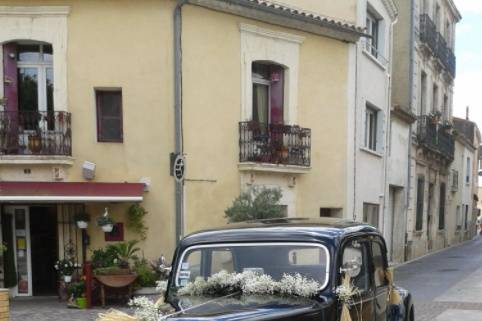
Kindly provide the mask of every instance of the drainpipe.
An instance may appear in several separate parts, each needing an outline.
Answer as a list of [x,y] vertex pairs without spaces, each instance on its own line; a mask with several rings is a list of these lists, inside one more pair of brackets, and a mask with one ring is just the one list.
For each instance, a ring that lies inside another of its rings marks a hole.
[[[410,13],[410,38],[409,42],[410,46],[409,56],[410,54],[409,63],[409,107],[411,112],[413,105],[412,105],[414,77],[414,62],[415,40],[415,0],[411,0],[410,3],[411,8]],[[412,141],[412,128],[413,124],[409,124],[408,151],[408,161],[407,180],[407,184],[405,208],[404,214],[405,214],[404,220],[405,238],[404,245],[405,243],[405,254],[404,261],[407,261],[408,257],[408,230],[407,223],[409,204],[411,184],[411,175]]]
[[[387,93],[387,120],[386,125],[387,127],[385,139],[386,143],[385,157],[384,160],[384,176],[383,180],[384,196],[383,202],[384,206],[383,216],[383,221],[382,225],[385,229],[385,217],[388,211],[391,211],[387,207],[389,200],[389,178],[388,169],[391,146],[390,136],[392,128],[391,127],[391,109],[392,99],[391,95],[392,89],[392,76],[393,67],[392,69],[393,55],[393,40],[394,26],[398,21],[398,13],[392,22],[391,22],[389,30],[390,33],[389,38],[390,42],[389,51],[389,57],[388,59],[389,63],[387,67],[388,69],[387,76],[388,80]],[[393,216],[391,221],[390,234],[391,243],[390,245],[390,249],[392,253],[390,253],[390,260],[393,261],[393,251],[394,237],[393,232],[394,221],[395,217]]]
[[[175,147],[175,153],[179,155],[183,155],[183,139],[182,116],[182,34],[182,6],[188,2],[188,0],[179,0],[176,5],[173,16],[174,26],[173,30],[174,40],[174,125]],[[175,180],[175,231],[176,245],[178,243],[184,234],[184,182]]]

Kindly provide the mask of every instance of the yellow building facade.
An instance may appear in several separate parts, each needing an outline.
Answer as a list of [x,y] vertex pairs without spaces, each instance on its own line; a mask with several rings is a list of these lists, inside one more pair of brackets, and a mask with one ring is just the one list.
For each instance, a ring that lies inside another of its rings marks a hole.
[[[148,212],[144,222],[149,229],[145,240],[140,243],[144,257],[153,259],[163,254],[171,257],[178,237],[197,230],[225,224],[224,211],[241,192],[255,186],[279,187],[283,193],[282,203],[288,216],[319,216],[324,210],[339,209],[340,216],[347,203],[348,113],[354,91],[354,44],[364,32],[352,24],[356,16],[356,1],[284,1],[287,6],[267,5],[255,0],[225,1],[217,0],[169,1],[165,0],[119,1],[0,1],[1,80],[2,116],[0,127],[0,199],[2,206],[2,238],[11,244],[19,279],[13,295],[35,295],[52,289],[38,280],[40,272],[49,270],[48,260],[72,256],[81,261],[95,249],[105,245],[111,240],[140,239],[138,235],[126,226],[126,209],[139,202]],[[103,232],[94,220],[107,209],[114,222],[123,224],[115,234]],[[177,182],[171,174],[172,153],[182,153],[185,166],[184,177]],[[85,233],[76,228],[73,216],[84,209],[92,218]],[[48,246],[56,248],[45,257]]]

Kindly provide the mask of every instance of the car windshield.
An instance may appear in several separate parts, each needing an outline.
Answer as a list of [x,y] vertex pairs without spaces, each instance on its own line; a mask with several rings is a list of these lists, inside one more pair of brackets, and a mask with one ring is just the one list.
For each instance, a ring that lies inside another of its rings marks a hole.
[[175,287],[182,287],[200,277],[207,278],[223,270],[231,273],[234,272],[238,273],[249,271],[270,275],[275,280],[280,280],[284,274],[294,274],[299,273],[307,278],[315,280],[325,287],[328,279],[329,255],[326,247],[318,244],[294,243],[257,243],[255,244],[231,244],[200,246],[193,246],[184,251],[175,272]]

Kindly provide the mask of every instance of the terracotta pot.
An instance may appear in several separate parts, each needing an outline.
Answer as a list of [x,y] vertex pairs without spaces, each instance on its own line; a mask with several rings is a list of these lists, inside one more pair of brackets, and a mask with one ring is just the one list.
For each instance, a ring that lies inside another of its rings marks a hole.
[[101,283],[106,286],[116,288],[125,287],[131,284],[136,280],[137,276],[134,272],[129,274],[125,274],[107,275],[96,275],[95,278]]
[[38,153],[41,151],[42,147],[42,141],[40,136],[34,135],[29,135],[28,138],[28,146],[29,150],[33,153]]

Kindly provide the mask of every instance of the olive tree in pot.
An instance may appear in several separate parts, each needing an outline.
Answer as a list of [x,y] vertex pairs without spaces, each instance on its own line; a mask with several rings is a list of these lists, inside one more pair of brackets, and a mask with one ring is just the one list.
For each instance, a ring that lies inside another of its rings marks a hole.
[[283,210],[282,206],[279,203],[282,197],[282,193],[280,189],[274,188],[253,188],[245,192],[244,192],[234,200],[232,205],[225,210],[225,216],[229,223],[261,219],[282,218],[286,216],[286,214]]

